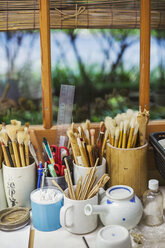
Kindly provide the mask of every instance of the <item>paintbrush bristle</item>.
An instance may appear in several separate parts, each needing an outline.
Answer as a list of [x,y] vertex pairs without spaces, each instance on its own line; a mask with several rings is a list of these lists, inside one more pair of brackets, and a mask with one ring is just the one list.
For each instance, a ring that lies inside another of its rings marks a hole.
[[19,126],[20,128],[21,124],[21,121],[13,120],[10,121],[12,125]]
[[119,137],[120,130],[118,125],[115,129],[115,139],[118,139]]
[[25,146],[28,146],[29,145],[30,137],[28,131],[25,131],[24,138],[23,143],[24,141]]
[[114,138],[115,132],[115,127],[113,126],[111,126],[110,130],[111,138]]
[[67,133],[68,136],[71,141],[74,140],[75,140],[75,136],[72,130],[68,130]]
[[121,121],[120,126],[120,131],[123,131],[124,123],[125,122]]
[[125,120],[124,121],[124,133],[127,133],[128,125],[129,125],[129,121],[127,119]]
[[17,140],[19,144],[23,144],[24,143],[24,139],[25,133],[24,131],[18,131],[17,134]]
[[114,118],[116,122],[117,126],[119,126],[121,121],[122,121],[121,115],[119,114],[117,114],[115,118]]
[[5,145],[6,147],[8,144],[9,139],[7,134],[5,130],[3,130],[3,127],[0,133],[0,137],[1,143],[2,141]]
[[16,133],[20,126],[16,125],[6,125],[6,131],[8,135],[12,142],[15,141],[16,141]]
[[87,119],[86,122],[86,127],[89,131],[90,129],[90,120]]

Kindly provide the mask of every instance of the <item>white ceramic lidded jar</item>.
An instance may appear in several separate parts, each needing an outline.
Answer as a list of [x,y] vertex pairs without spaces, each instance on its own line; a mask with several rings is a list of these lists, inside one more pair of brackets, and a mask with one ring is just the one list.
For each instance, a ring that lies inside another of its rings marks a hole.
[[143,209],[142,204],[139,198],[135,195],[133,190],[131,187],[124,185],[118,185],[111,187],[105,191],[101,188],[99,194],[100,194],[102,199],[100,203],[100,205],[93,205],[87,204],[84,209],[85,214],[88,215],[95,214],[99,214],[100,218],[104,226],[111,225],[120,225],[126,227],[128,230],[136,226],[140,221],[143,213]]

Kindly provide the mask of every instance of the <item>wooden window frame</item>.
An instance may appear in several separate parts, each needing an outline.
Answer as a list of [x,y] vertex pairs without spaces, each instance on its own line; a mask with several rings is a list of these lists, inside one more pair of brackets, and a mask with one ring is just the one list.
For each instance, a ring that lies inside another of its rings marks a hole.
[[[41,74],[42,88],[43,122],[43,126],[46,130],[52,128],[52,104],[51,81],[51,54],[50,49],[51,51],[50,44],[50,21],[49,4],[49,0],[40,0],[40,7],[39,11],[40,15],[40,29],[41,51]],[[141,0],[140,7],[141,7],[140,30],[140,71],[139,94],[139,106],[141,106],[142,110],[145,108],[149,111],[149,105],[150,83],[150,34],[151,12],[151,0]],[[147,135],[154,131],[160,131],[165,130],[165,120],[160,121],[150,121],[147,128]]]

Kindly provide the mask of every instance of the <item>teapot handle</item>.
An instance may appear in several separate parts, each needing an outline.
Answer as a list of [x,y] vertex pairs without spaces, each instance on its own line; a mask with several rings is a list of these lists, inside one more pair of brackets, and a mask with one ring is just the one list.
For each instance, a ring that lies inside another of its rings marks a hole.
[[99,202],[102,200],[105,195],[106,191],[102,188],[100,188],[98,193],[99,197]]

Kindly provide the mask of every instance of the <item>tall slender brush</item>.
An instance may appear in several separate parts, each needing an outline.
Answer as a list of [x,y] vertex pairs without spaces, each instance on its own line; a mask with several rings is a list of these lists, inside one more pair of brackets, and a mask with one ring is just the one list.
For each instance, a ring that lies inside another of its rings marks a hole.
[[10,139],[11,139],[14,153],[15,161],[16,161],[16,165],[17,167],[21,167],[20,158],[19,160],[19,155],[17,147],[17,145],[16,134],[17,130],[21,127],[17,125],[6,125],[6,131]]
[[26,166],[28,166],[30,162],[29,159],[29,147],[30,137],[28,132],[28,128],[27,127],[23,130],[25,130],[24,138],[25,152],[25,156]]
[[118,125],[115,129],[115,142],[114,146],[117,147],[118,147],[119,136],[120,132],[119,126]]
[[132,140],[135,126],[135,118],[132,118],[131,120],[130,127],[129,138],[128,139],[127,148],[131,148]]
[[17,131],[17,140],[19,145],[19,149],[21,161],[22,167],[25,167],[26,164],[25,163],[24,147],[24,141],[25,131]]
[[128,125],[129,124],[128,120],[124,120],[124,128],[123,137],[122,144],[122,148],[126,148],[127,135]]
[[121,121],[120,126],[120,133],[118,145],[118,148],[121,148],[122,143],[123,131],[124,125],[123,121]]

